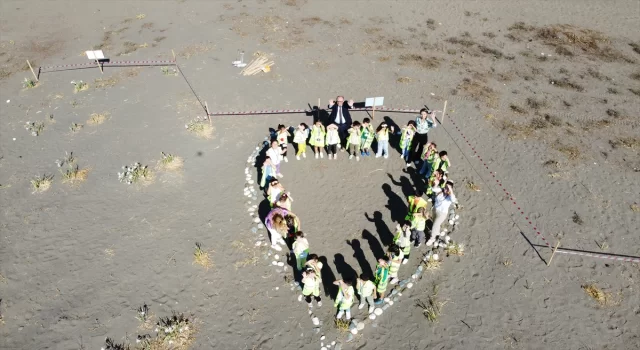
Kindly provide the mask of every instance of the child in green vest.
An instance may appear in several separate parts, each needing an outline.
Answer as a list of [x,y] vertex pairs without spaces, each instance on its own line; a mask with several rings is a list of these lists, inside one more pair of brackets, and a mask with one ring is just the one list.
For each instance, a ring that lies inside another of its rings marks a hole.
[[428,218],[427,210],[424,206],[418,210],[418,212],[413,215],[411,222],[411,240],[413,240],[416,248],[420,247],[423,241],[427,241],[425,235],[426,222]]
[[425,178],[428,179],[430,178],[433,171],[433,164],[435,160],[438,156],[437,145],[434,143],[428,143],[424,151],[421,156],[423,163],[421,170],[419,172],[420,174],[425,175]]
[[405,161],[407,167],[411,166],[410,159],[411,147],[412,139],[416,132],[415,121],[412,120],[407,123],[407,125],[401,129],[401,136],[399,145],[401,150],[401,156]]
[[378,297],[373,303],[377,305],[382,303],[386,290],[389,279],[389,262],[385,259],[378,259],[378,263],[376,267],[375,276],[375,280],[374,282],[376,286]]
[[449,159],[446,151],[442,151],[440,152],[439,152],[433,163],[433,171],[439,170],[440,168],[445,174],[448,172],[448,168],[452,165]]
[[315,254],[310,254],[307,258],[308,260],[305,265],[305,272],[303,272],[303,276],[302,283],[304,284],[303,295],[310,308],[312,307],[312,295],[317,303],[318,308],[322,305],[320,294],[320,286],[322,282],[321,271],[323,264],[318,260],[318,256]]
[[360,302],[358,308],[359,310],[365,307],[365,300],[369,306],[368,313],[372,313],[374,310],[374,302],[373,298],[376,291],[376,287],[374,283],[370,279],[366,274],[361,274],[360,278],[357,279],[356,284],[356,288],[360,297]]
[[399,269],[404,257],[402,250],[396,245],[392,244],[389,248],[388,254],[389,258],[389,278],[391,278],[390,283],[395,285],[398,281],[398,275]]
[[351,320],[351,314],[350,310],[354,300],[355,296],[354,289],[350,280],[339,280],[334,282],[334,284],[339,286],[339,290],[336,299],[333,306],[338,308],[338,313],[335,319],[341,319],[344,314],[347,320]]
[[359,156],[359,152],[361,139],[361,130],[359,121],[353,121],[351,128],[348,129],[348,134],[349,134],[347,142],[347,147],[350,154],[349,159],[353,159],[354,155],[356,157],[356,161],[360,160]]
[[309,243],[302,231],[298,231],[295,235],[295,240],[292,245],[292,249],[293,253],[296,258],[296,266],[298,272],[302,272],[302,267],[306,264],[307,258],[309,251]]
[[318,120],[313,126],[311,130],[310,144],[314,147],[315,157],[316,159],[324,157],[322,152],[322,148],[324,148],[325,144],[325,137],[326,131],[324,125]]
[[301,123],[295,131],[293,141],[297,146],[296,160],[300,160],[301,154],[303,158],[306,158],[306,144],[309,137],[309,128],[305,123]]
[[393,243],[397,245],[402,250],[404,257],[402,264],[406,264],[410,256],[411,244],[412,239],[411,226],[411,222],[407,221],[401,226],[399,225],[396,226],[396,233],[394,237]]
[[362,156],[370,156],[370,151],[372,143],[375,137],[375,132],[373,127],[370,123],[370,118],[364,118],[362,126],[361,143],[360,147]]
[[410,221],[414,213],[420,208],[427,207],[428,203],[422,196],[423,195],[423,191],[417,188],[414,196],[408,196],[408,213],[405,217],[405,221]]

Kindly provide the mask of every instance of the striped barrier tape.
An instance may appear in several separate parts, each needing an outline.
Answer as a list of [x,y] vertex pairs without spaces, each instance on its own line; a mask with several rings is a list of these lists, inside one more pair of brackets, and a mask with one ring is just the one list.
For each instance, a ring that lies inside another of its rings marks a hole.
[[574,255],[585,256],[604,259],[612,260],[616,261],[631,262],[640,263],[640,257],[620,256],[596,253],[581,252],[565,250],[559,247],[556,252],[565,254]]
[[[312,110],[304,109],[284,109],[282,110],[261,110],[251,111],[229,112],[219,112],[209,113],[210,116],[238,115],[248,115],[271,114],[277,114],[300,113],[313,113],[317,111],[316,109]],[[382,107],[380,108],[376,108],[376,111],[385,112],[412,113],[419,113],[419,110],[411,109],[389,108]],[[372,108],[353,108],[349,111],[372,111]],[[322,109],[326,111],[329,109]]]
[[[101,66],[105,67],[112,66],[121,66],[144,65],[175,65],[177,61],[165,60],[140,60],[138,61],[115,61],[101,62]],[[64,69],[73,68],[80,68],[85,67],[89,68],[99,66],[95,61],[93,62],[52,66],[40,67],[40,71],[54,70],[62,68]]]

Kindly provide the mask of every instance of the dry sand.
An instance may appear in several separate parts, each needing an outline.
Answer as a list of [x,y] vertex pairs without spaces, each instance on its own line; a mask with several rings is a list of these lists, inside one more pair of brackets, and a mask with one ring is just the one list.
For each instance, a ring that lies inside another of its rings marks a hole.
[[[146,302],[157,317],[180,311],[198,320],[193,349],[319,349],[319,334],[314,334],[304,305],[297,302],[282,274],[275,272],[264,248],[253,248],[255,238],[243,193],[245,160],[270,127],[280,124],[294,125],[312,118],[298,115],[216,117],[212,139],[198,138],[183,127],[204,112],[181,76],[164,76],[159,67],[106,69],[104,76],[96,69],[42,74],[37,88],[22,89],[25,58],[37,66],[84,63],[83,51],[100,47],[113,59],[169,59],[173,48],[194,91],[215,110],[303,108],[342,94],[353,99],[384,95],[386,107],[419,108],[425,103],[436,110],[448,99],[450,116],[549,242],[561,239],[562,247],[640,256],[639,186],[640,34],[638,1],[415,1],[245,1],[179,1],[119,3],[3,1],[0,5],[1,114],[0,139],[0,349],[100,349],[106,337],[134,343],[139,324],[135,310]],[[427,275],[380,319],[342,348],[375,349],[636,349],[640,347],[639,265],[557,254],[548,268],[520,233],[520,227],[533,244],[543,244],[506,197],[492,195],[501,190],[449,121],[429,135],[453,160],[452,174],[463,209],[457,238],[467,245],[466,256],[446,259],[441,269]],[[293,193],[295,209],[314,250],[326,258],[326,279],[375,267],[374,257],[387,242],[415,179],[404,171],[396,150],[388,160],[366,159],[360,163],[309,159],[283,164],[284,184]],[[231,64],[237,49],[271,53],[277,65],[268,74],[243,78]],[[67,152],[72,152],[80,168],[91,168],[86,181],[66,183],[54,162]],[[153,181],[129,186],[118,181],[117,172],[136,161],[154,168]],[[415,303],[425,301],[434,283],[439,285],[439,298],[447,302],[437,323],[428,322]],[[170,172],[154,169],[163,152],[183,157],[183,170]],[[581,289],[592,282],[611,294],[613,302],[601,307]],[[334,312],[328,297],[318,313],[328,340],[338,337],[330,322]],[[192,263],[196,241],[210,251],[213,267],[207,270]],[[47,191],[32,194],[31,179],[44,174],[56,175]],[[22,127],[27,121],[44,123],[44,129],[35,137]],[[406,114],[379,113],[402,125],[412,117]],[[91,114],[107,112],[109,117],[97,126],[87,122]],[[399,275],[408,278],[419,261],[418,253]],[[74,94],[71,80],[88,82],[89,89]],[[480,193],[464,188],[465,179],[479,185]],[[569,34],[570,41],[558,39],[558,29]],[[73,123],[85,125],[74,132],[68,128]],[[550,249],[538,249],[546,260]]]

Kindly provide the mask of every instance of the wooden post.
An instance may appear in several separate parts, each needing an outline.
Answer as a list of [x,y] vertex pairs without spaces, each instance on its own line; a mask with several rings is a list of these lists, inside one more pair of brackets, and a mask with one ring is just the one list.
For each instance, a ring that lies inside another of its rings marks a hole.
[[559,245],[560,245],[560,241],[558,241],[555,246],[553,250],[552,254],[548,262],[547,261],[547,266],[550,266],[550,264],[557,250]]
[[29,61],[30,60],[26,60],[27,63],[37,83],[38,82],[39,82],[38,78],[35,73]]
[[444,122],[445,117],[446,113],[447,103],[448,102],[446,99],[445,101],[442,113],[442,119],[441,124],[445,123]]
[[172,51],[174,63],[176,60],[176,56],[174,51],[172,48],[171,52]]
[[96,60],[96,64],[97,62],[99,69],[100,67],[101,74],[103,74],[103,69],[101,65],[99,60],[97,58]]
[[208,104],[205,100],[205,107],[208,119],[209,119],[210,125],[211,127],[212,123],[210,112],[208,106]]

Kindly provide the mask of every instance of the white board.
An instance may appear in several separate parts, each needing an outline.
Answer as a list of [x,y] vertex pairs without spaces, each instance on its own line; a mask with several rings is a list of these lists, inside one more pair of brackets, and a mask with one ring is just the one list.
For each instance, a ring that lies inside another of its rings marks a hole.
[[104,55],[102,50],[97,50],[93,51],[87,51],[85,52],[88,58],[88,59],[95,60],[100,60],[105,59]]
[[373,107],[375,104],[376,108],[378,106],[383,106],[384,101],[384,97],[373,97],[371,98],[366,98],[365,103],[365,107]]

